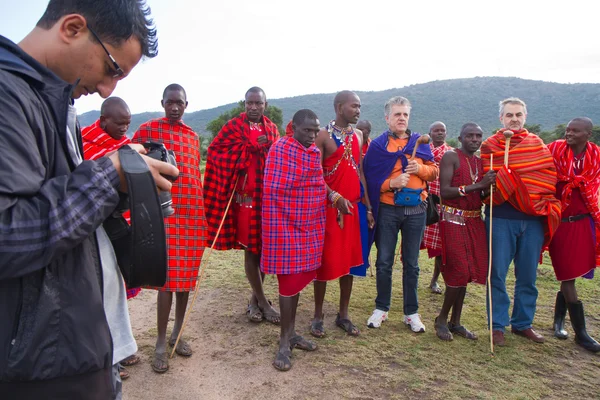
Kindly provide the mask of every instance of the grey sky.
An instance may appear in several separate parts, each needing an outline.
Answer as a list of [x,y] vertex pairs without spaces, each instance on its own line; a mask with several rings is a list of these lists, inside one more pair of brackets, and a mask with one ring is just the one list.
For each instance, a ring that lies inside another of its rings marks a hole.
[[[210,108],[242,99],[244,93],[250,86],[261,86],[270,98],[287,97],[306,94],[335,92],[343,89],[360,90],[380,90],[436,80],[480,76],[509,76],[566,83],[585,82],[600,83],[600,48],[597,44],[596,24],[600,3],[595,1],[469,1],[465,0],[445,1],[358,1],[354,0],[244,1],[149,0],[159,33],[159,57],[140,64],[115,90],[114,94],[125,99],[133,113],[160,110],[160,97],[165,86],[174,82],[182,84],[188,93],[189,111]],[[47,0],[0,0],[0,34],[18,42],[31,30],[45,9]],[[97,94],[76,101],[79,113],[99,108],[102,100]]]

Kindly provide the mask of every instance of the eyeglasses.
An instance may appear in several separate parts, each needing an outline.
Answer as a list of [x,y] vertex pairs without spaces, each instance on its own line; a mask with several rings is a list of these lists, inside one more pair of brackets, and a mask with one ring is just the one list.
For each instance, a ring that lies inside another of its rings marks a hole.
[[124,72],[107,49],[96,33],[88,26],[89,30],[102,47],[111,61],[112,62],[115,73],[112,78],[120,78],[124,76]]

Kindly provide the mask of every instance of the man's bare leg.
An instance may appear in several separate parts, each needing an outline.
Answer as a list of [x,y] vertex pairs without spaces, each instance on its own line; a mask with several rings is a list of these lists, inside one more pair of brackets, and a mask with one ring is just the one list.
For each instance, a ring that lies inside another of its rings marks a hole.
[[467,287],[460,287],[457,295],[452,309],[452,316],[450,321],[448,325],[451,332],[471,340],[477,340],[477,335],[474,333],[469,331],[466,327],[462,326],[460,322],[461,318],[463,305]]
[[340,292],[340,296],[339,313],[341,319],[349,319],[349,315],[348,308],[352,290],[353,282],[353,275],[346,275],[339,279]]
[[320,281],[314,280],[314,296],[315,306],[314,317],[311,323],[311,334],[316,337],[320,338],[325,336],[325,331],[323,327],[323,305],[326,292],[327,282],[325,281]]
[[450,311],[456,302],[457,296],[458,298],[460,292],[460,288],[450,287],[446,286],[446,291],[444,295],[444,301],[442,307],[438,316],[435,320],[435,325],[436,335],[442,340],[448,341],[454,339],[448,328],[448,316]]
[[279,295],[279,301],[281,316],[281,324],[279,350],[273,363],[274,367],[279,370],[286,371],[291,368],[291,363],[290,359],[291,353],[291,346],[290,339],[296,335],[295,328],[295,316],[299,298],[299,294],[289,297]]
[[442,257],[440,256],[436,256],[434,262],[434,269],[431,281],[429,286],[432,292],[438,294],[442,294],[442,292],[441,288],[438,283],[438,281],[441,271],[441,267]]
[[253,300],[256,300],[256,304],[262,312],[264,318],[273,323],[279,324],[280,320],[280,315],[269,303],[264,293],[263,286],[264,274],[261,273],[260,268],[260,254],[255,254],[245,249],[245,270],[247,278],[253,291],[253,296],[251,300],[251,305]]
[[[353,281],[353,275],[345,275],[339,279],[340,291],[339,316],[339,321],[350,321],[348,308],[352,291]],[[359,329],[351,323],[346,322],[342,324],[338,324],[338,326],[342,327],[345,331],[351,335],[355,336],[360,334]]]
[[167,350],[166,332],[172,303],[173,293],[171,292],[158,291],[157,298],[157,338],[155,351],[155,355],[152,366],[156,372],[165,372],[168,368],[168,363],[166,354]]
[[[176,292],[176,299],[175,320],[174,327],[171,334],[169,342],[173,346],[181,329],[185,315],[189,298],[189,292]],[[181,337],[176,350],[177,354],[184,356],[191,356],[192,350],[189,344]]]

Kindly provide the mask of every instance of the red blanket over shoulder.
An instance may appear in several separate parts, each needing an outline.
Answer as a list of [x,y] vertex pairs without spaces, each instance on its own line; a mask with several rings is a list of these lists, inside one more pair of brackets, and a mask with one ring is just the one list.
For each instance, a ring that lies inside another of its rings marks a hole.
[[[265,160],[270,147],[279,137],[277,126],[264,115],[263,120],[268,142],[262,144],[254,145],[250,142],[250,126],[246,113],[241,113],[240,116],[228,121],[208,147],[206,169],[204,179],[205,211],[208,224],[208,231],[209,245],[214,240],[222,220],[225,209],[234,189],[235,184],[240,172],[248,168],[252,156],[257,155],[259,160],[256,175],[256,190],[252,197],[252,205],[250,217],[250,235],[247,250],[256,253],[260,253],[261,247],[261,201]],[[222,229],[216,242],[214,248],[218,250],[237,249],[242,248],[236,241],[236,224],[235,215],[230,209],[225,218]]]

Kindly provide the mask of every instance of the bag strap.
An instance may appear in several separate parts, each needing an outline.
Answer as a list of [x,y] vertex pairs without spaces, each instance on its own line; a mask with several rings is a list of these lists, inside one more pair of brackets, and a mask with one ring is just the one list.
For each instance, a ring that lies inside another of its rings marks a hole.
[[133,287],[143,285],[162,286],[166,283],[167,261],[167,251],[164,221],[158,196],[157,188],[151,173],[146,163],[138,152],[126,145],[118,150],[121,166],[128,184],[129,207],[131,214],[131,238],[130,243],[131,261],[128,274],[123,273],[127,283]]

